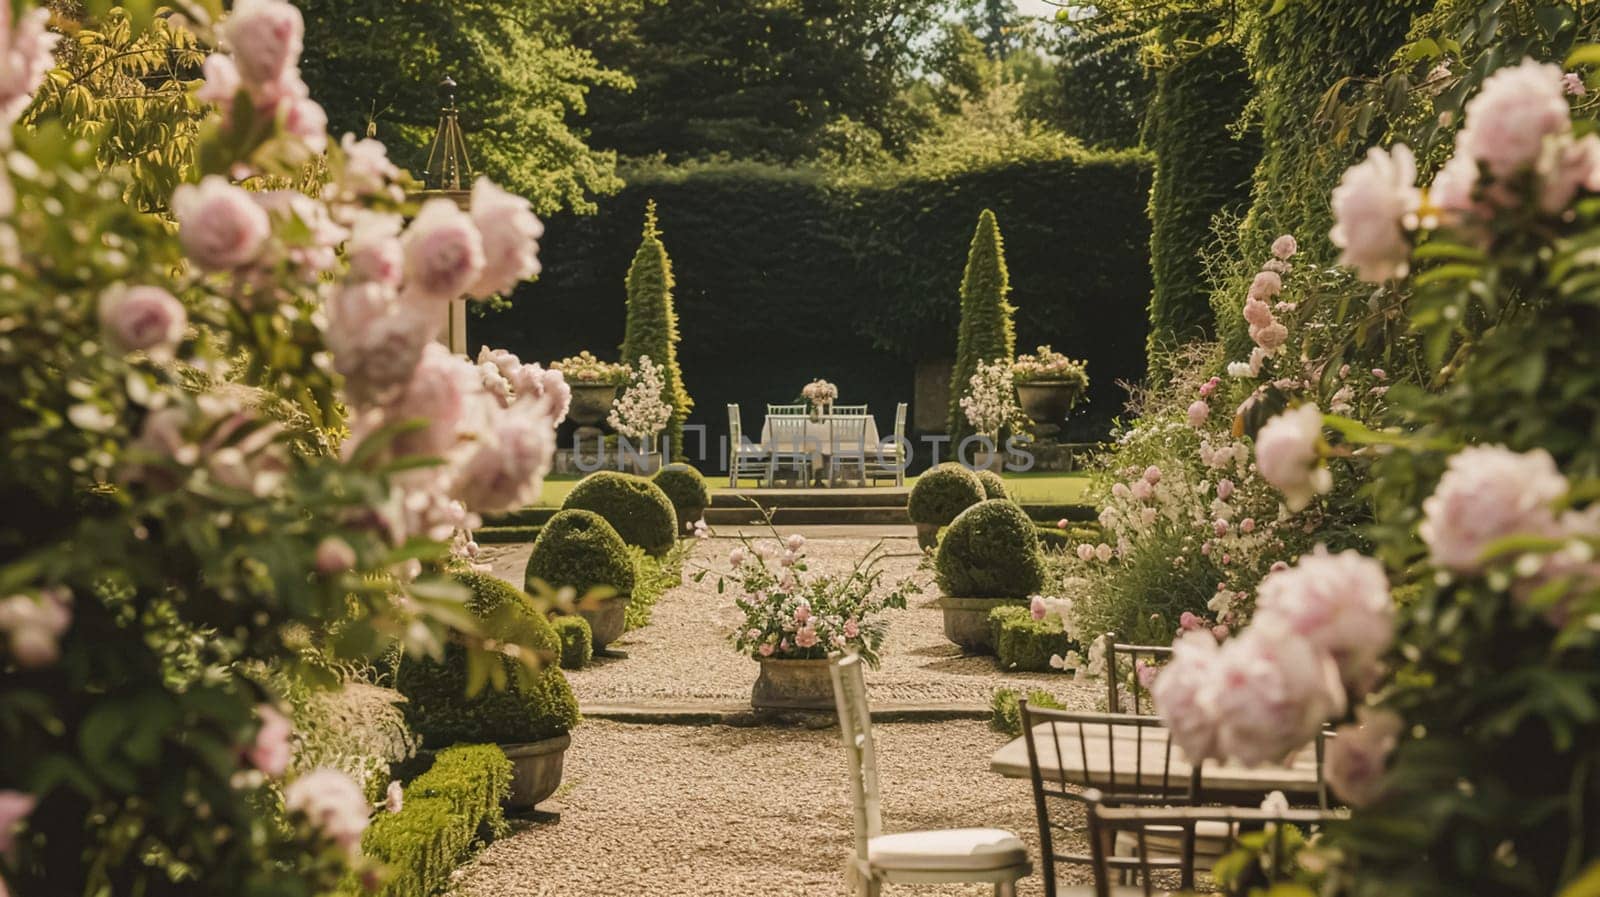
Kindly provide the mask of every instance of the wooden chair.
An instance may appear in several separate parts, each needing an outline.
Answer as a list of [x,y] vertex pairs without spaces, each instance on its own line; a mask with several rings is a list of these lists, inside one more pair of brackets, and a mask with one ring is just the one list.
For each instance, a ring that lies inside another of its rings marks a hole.
[[867,418],[863,416],[835,417],[829,418],[830,451],[828,465],[829,485],[837,485],[839,481],[839,470],[851,464],[859,471],[862,482],[866,482],[867,451],[865,438]]
[[880,479],[894,479],[896,487],[903,487],[907,462],[906,452],[908,444],[905,437],[906,422],[908,406],[903,402],[897,404],[893,436],[891,440],[882,441],[869,458],[867,466],[867,477],[875,482]]
[[739,405],[735,404],[727,405],[729,425],[729,488],[737,488],[740,479],[747,477],[756,479],[759,483],[768,473],[767,451],[763,446],[751,443],[745,438],[742,428]]
[[[1170,646],[1142,645],[1117,642],[1116,633],[1107,633],[1105,637],[1106,654],[1107,710],[1113,713],[1130,712],[1136,715],[1152,715],[1156,712],[1149,691],[1139,680],[1137,669],[1140,661],[1155,667],[1171,659],[1172,650]],[[1128,685],[1131,707],[1126,708],[1121,705],[1122,694],[1120,690],[1124,684]],[[1125,684],[1117,663],[1123,658],[1132,678]]]
[[[1193,764],[1187,773],[1175,768],[1175,749],[1158,718],[1125,714],[1080,713],[1030,707],[1024,700],[1020,707],[1041,841],[1045,895],[1057,897],[1056,863],[1130,870],[1135,863],[1147,863],[1164,868],[1176,868],[1179,850],[1175,832],[1166,832],[1166,840],[1152,846],[1155,853],[1132,856],[1138,846],[1128,842],[1118,845],[1113,838],[1098,842],[1078,814],[1065,812],[1066,807],[1075,804],[1086,807],[1089,795],[1112,806],[1160,807],[1195,804],[1200,792],[1201,764]],[[1083,782],[1068,781],[1064,762],[1056,762],[1054,775],[1048,780],[1039,761],[1041,740],[1046,742],[1056,758],[1078,755]],[[1222,833],[1207,829],[1201,831],[1200,852],[1212,858],[1220,854]],[[1087,841],[1087,853],[1057,847],[1058,841]],[[1164,745],[1154,763],[1147,761],[1145,746],[1158,741]],[[1101,772],[1090,759],[1091,755],[1107,757]],[[1089,893],[1081,888],[1066,891],[1077,896]],[[1118,743],[1132,748],[1119,754]]]
[[812,447],[807,445],[809,421],[806,416],[785,415],[769,417],[770,443],[766,446],[767,456],[767,485],[775,485],[780,469],[791,468],[795,471],[800,484],[804,486],[810,479],[812,467]]
[[810,407],[806,404],[772,404],[768,403],[766,412],[769,417],[778,416],[808,416]]
[[992,884],[996,897],[1014,897],[1016,881],[1032,873],[1026,847],[1012,832],[989,828],[975,828],[883,834],[876,759],[860,657],[836,654],[830,658],[830,670],[842,736],[848,760],[854,812],[855,851],[846,866],[851,892],[858,897],[877,897],[883,883],[938,883],[967,882]]
[[[1288,862],[1284,842],[1289,825],[1297,827],[1308,836],[1328,823],[1346,818],[1348,814],[1317,810],[1266,810],[1231,807],[1116,807],[1106,803],[1096,791],[1085,794],[1091,846],[1126,838],[1139,845],[1130,867],[1112,864],[1113,857],[1099,856],[1095,865],[1094,896],[1107,897],[1131,893],[1151,897],[1175,890],[1156,882],[1161,872],[1175,873],[1177,890],[1194,892],[1202,831],[1208,828],[1228,833],[1222,846],[1224,854],[1234,849],[1241,832],[1264,831],[1268,833],[1260,864],[1247,871],[1249,893],[1264,893],[1278,884],[1292,883],[1292,863]],[[1175,865],[1157,846],[1158,840],[1172,840],[1174,831],[1181,845]],[[1137,884],[1135,888],[1113,882],[1120,872]]]

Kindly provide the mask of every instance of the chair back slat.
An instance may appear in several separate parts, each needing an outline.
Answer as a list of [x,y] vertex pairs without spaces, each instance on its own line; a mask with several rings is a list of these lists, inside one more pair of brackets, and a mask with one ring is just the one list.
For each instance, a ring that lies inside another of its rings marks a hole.
[[806,416],[809,412],[808,406],[804,404],[767,404],[767,416]]
[[828,419],[831,453],[838,455],[841,451],[857,453],[865,451],[866,417],[834,417]]
[[[1119,642],[1115,633],[1108,633],[1104,636],[1107,689],[1107,711],[1114,713],[1131,713],[1135,715],[1154,715],[1155,709],[1149,690],[1141,680],[1138,671],[1141,664],[1156,666],[1170,659],[1172,651],[1171,646],[1128,644]],[[1122,694],[1122,685],[1127,685],[1127,695]],[[1125,674],[1130,677],[1123,681]]]
[[779,415],[772,417],[769,421],[772,443],[771,448],[776,451],[797,452],[805,450],[808,433],[808,420],[804,417]]
[[868,413],[868,405],[864,404],[854,405],[842,405],[834,404],[830,410],[831,416],[838,417],[865,417]]
[[866,860],[868,841],[882,832],[880,797],[875,753],[861,661],[856,654],[833,654],[829,660],[829,669],[834,688],[835,702],[848,762],[853,806],[855,845],[858,858]]
[[903,402],[897,404],[895,417],[894,430],[894,434],[897,442],[904,439],[907,418],[908,404]]

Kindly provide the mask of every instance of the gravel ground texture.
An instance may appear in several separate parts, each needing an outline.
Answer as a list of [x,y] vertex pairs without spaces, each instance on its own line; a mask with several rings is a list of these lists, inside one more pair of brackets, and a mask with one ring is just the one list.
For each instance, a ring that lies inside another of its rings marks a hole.
[[[488,847],[455,877],[456,897],[577,897],[581,895],[680,897],[838,895],[846,893],[843,865],[852,850],[851,815],[845,759],[837,729],[653,726],[591,720],[576,728],[567,756],[564,788],[554,800],[560,819],[514,823],[519,831]],[[1028,844],[1036,872],[1020,883],[1019,895],[1041,895],[1037,830],[1028,782],[1000,778],[987,770],[987,756],[1005,740],[978,721],[876,725],[885,832],[942,827],[991,826],[1013,830]],[[990,894],[983,885],[886,886],[886,892],[925,895]],[[1062,881],[1086,883],[1083,869],[1063,868]]]
[[[648,626],[628,633],[612,646],[628,653],[627,659],[598,658],[588,669],[567,672],[581,705],[662,705],[723,704],[747,700],[758,671],[755,661],[734,651],[728,640],[740,618],[729,595],[716,592],[717,574],[728,572],[727,553],[738,541],[729,537],[702,541],[687,563],[684,584],[661,596]],[[910,576],[924,588],[922,594],[911,598],[906,611],[892,611],[880,669],[866,672],[870,699],[879,704],[988,705],[996,688],[1006,686],[1025,690],[1042,686],[1075,708],[1092,709],[1102,686],[1051,673],[1001,673],[993,657],[966,655],[944,637],[941,611],[931,603],[939,596],[930,573],[919,569],[920,556],[913,539],[840,537],[833,532],[807,542],[805,549],[811,572],[844,572],[879,541],[892,556],[882,564],[886,583]],[[530,547],[526,545],[485,546],[484,559],[500,577],[520,584]],[[694,571],[708,567],[712,571],[698,584],[693,579]]]

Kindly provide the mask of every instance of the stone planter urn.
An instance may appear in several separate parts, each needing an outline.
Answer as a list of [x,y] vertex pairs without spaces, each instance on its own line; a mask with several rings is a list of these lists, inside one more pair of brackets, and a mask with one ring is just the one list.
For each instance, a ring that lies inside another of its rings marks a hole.
[[751,704],[755,709],[775,709],[832,711],[834,707],[833,687],[827,659],[759,659],[760,672],[752,691]]
[[625,630],[625,611],[631,595],[615,595],[599,601],[593,608],[579,607],[575,612],[590,624],[593,648],[597,653],[621,636]]
[[513,811],[531,810],[539,802],[551,796],[560,785],[563,774],[565,752],[571,741],[570,734],[561,735],[534,742],[499,745],[514,767],[510,792],[505,802],[506,808]]
[[1064,420],[1081,396],[1081,388],[1077,383],[1038,381],[1017,384],[1018,398],[1023,411],[1037,424],[1044,426],[1053,426]]
[[1005,458],[1005,451],[998,449],[992,452],[981,449],[973,453],[973,469],[978,470],[987,470],[999,474],[1004,472]]
[[993,654],[995,648],[988,618],[994,608],[1006,605],[1027,606],[1026,600],[1003,598],[966,598],[943,596],[935,604],[942,609],[945,634],[948,640],[970,653],[979,654]]
[[571,392],[571,401],[567,417],[580,426],[593,427],[604,421],[616,396],[618,386],[606,384],[574,382],[570,384]]
[[630,472],[642,476],[651,476],[660,470],[663,465],[663,455],[658,451],[636,453],[622,453],[621,458],[625,459]]

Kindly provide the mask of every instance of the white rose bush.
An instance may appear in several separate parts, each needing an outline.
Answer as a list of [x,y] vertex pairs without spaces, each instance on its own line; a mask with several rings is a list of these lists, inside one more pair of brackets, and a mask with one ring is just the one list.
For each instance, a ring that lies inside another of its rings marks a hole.
[[[291,726],[273,676],[324,686],[329,662],[364,662],[391,650],[435,654],[451,638],[480,653],[505,649],[534,666],[537,656],[483,640],[458,588],[441,575],[481,513],[521,506],[538,494],[571,393],[560,374],[489,349],[474,363],[435,342],[449,302],[490,298],[537,274],[540,225],[528,202],[480,179],[465,210],[437,198],[410,208],[404,178],[375,140],[328,140],[325,116],[299,77],[302,17],[286,0],[240,0],[225,18],[220,3],[184,3],[189,23],[213,49],[194,97],[215,109],[203,128],[199,169],[172,195],[166,220],[124,203],[130,172],[97,166],[94,142],[45,116],[26,128],[14,124],[52,63],[46,10],[8,3],[0,27],[0,107],[8,146],[0,173],[0,419],[6,456],[0,491],[19,526],[5,529],[0,553],[0,880],[16,893],[322,894],[354,876],[375,881],[358,848],[371,808],[357,786],[335,770],[317,770],[288,782]],[[326,152],[311,190],[280,189]]]
[[[1347,172],[1331,196],[1338,260],[1375,289],[1366,307],[1421,376],[1393,390],[1375,368],[1379,402],[1327,388],[1304,396],[1281,388],[1253,439],[1256,466],[1290,512],[1314,506],[1353,478],[1372,511],[1364,552],[1314,550],[1260,580],[1249,626],[1220,641],[1204,630],[1185,632],[1151,686],[1157,707],[1188,756],[1253,764],[1280,762],[1332,726],[1324,770],[1335,795],[1355,809],[1351,821],[1330,831],[1347,893],[1577,894],[1600,873],[1600,829],[1583,809],[1600,801],[1600,573],[1600,341],[1600,142],[1594,122],[1573,118],[1573,77],[1560,66],[1524,60],[1492,72],[1469,102],[1453,151],[1430,180],[1405,144],[1371,151]],[[1580,48],[1568,66],[1600,63],[1600,48]]]

